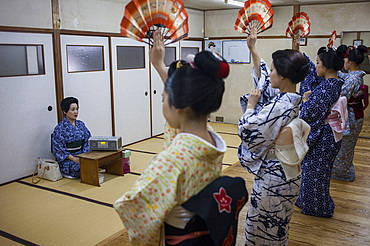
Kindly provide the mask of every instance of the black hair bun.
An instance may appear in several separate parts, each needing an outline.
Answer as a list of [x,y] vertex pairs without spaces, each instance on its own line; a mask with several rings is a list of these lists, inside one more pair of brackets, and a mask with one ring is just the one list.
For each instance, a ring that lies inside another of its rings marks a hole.
[[368,52],[368,48],[364,45],[360,45],[356,48],[363,53],[367,53]]
[[342,44],[343,45],[340,45],[337,49],[337,53],[342,57],[344,57],[346,55],[348,48],[347,46]]
[[228,64],[225,59],[218,55],[218,54],[207,51],[202,51],[195,56],[194,63],[197,69],[201,70],[202,72],[203,73],[213,78],[219,79],[223,79],[227,77],[229,75],[230,69]]

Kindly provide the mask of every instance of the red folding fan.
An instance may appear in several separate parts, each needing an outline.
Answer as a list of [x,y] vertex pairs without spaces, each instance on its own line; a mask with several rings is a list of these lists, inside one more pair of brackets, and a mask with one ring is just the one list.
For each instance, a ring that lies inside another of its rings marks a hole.
[[250,31],[253,24],[256,24],[257,28],[257,33],[262,32],[271,27],[273,23],[273,15],[274,13],[271,7],[271,3],[267,0],[249,0],[245,2],[244,7],[239,10],[238,16],[236,20],[234,28],[238,31],[244,33],[250,34]]
[[[186,11],[182,0],[133,0],[126,5],[124,15],[121,24],[121,33],[123,36],[131,38],[138,41],[147,43],[151,45],[153,44],[153,34],[159,27],[162,33],[165,37],[165,45],[169,44],[188,37],[188,15]],[[147,37],[148,41],[145,41]]]
[[328,42],[327,47],[332,48],[334,44],[334,42],[337,36],[336,30],[334,30],[329,38]]
[[288,23],[288,27],[286,31],[286,36],[294,38],[299,32],[302,38],[308,35],[310,31],[310,27],[311,23],[310,24],[309,18],[305,12],[300,12],[293,16],[291,21]]

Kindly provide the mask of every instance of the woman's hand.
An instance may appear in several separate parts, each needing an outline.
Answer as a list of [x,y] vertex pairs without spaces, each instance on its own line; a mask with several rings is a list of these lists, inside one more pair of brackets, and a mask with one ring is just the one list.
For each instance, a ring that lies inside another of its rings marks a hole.
[[300,47],[299,49],[300,45],[301,35],[299,31],[298,34],[294,36],[292,45],[292,49],[295,50],[300,51]]
[[311,94],[311,90],[310,90],[306,92],[305,91],[303,98],[303,102],[307,102],[310,94]]
[[161,33],[160,29],[158,29],[154,32],[153,39],[153,45],[150,49],[149,54],[150,60],[153,65],[154,66],[161,65],[161,63],[164,63],[165,50],[164,43],[164,38]]
[[158,29],[154,32],[153,39],[153,46],[150,48],[149,53],[149,58],[154,67],[157,70],[164,84],[167,78],[167,70],[164,61],[165,51],[164,42],[164,38],[162,34],[161,33],[160,29]]
[[249,97],[247,107],[247,109],[255,109],[255,107],[259,100],[261,96],[261,91],[258,89],[252,89],[250,94]]
[[78,164],[80,164],[80,158],[74,156],[70,154],[67,158],[68,159]]
[[256,24],[253,24],[251,28],[249,36],[247,38],[247,45],[250,51],[251,50],[256,48],[257,33],[257,29]]

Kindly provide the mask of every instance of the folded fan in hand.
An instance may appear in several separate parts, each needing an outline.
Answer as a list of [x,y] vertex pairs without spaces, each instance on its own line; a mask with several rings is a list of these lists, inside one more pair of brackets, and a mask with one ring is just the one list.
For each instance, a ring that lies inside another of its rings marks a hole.
[[250,31],[253,24],[256,24],[257,28],[257,33],[262,32],[271,27],[273,23],[273,15],[274,13],[271,7],[271,3],[267,0],[249,0],[245,2],[244,7],[240,9],[239,13],[234,26],[237,31],[244,33],[250,34]]
[[304,37],[308,35],[310,31],[310,27],[311,23],[310,24],[309,18],[305,12],[300,12],[293,16],[291,21],[288,23],[288,27],[286,31],[286,36],[294,38],[298,33],[302,36],[300,37]]
[[[121,24],[121,33],[123,36],[131,38],[138,41],[147,43],[151,45],[153,44],[153,37],[154,31],[160,28],[163,36],[165,37],[165,45],[175,42],[182,39],[187,38],[189,29],[188,26],[188,15],[186,11],[182,0],[133,0],[126,5],[124,15]],[[148,37],[148,41],[144,40]]]
[[334,40],[336,39],[337,35],[336,30],[334,30],[329,38],[328,42],[327,47],[332,48],[334,44]]

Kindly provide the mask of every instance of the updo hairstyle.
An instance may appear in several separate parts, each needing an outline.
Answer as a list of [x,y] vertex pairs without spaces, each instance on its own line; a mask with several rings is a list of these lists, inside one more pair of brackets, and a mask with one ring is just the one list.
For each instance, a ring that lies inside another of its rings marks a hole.
[[322,62],[325,68],[330,69],[337,71],[343,68],[344,62],[344,61],[338,50],[339,49],[335,50],[332,48],[326,47],[322,47],[318,50],[317,54]]
[[294,83],[298,83],[303,80],[308,75],[310,71],[310,67],[308,62],[306,58],[298,51],[289,49],[279,50],[275,51],[272,55],[274,67],[276,68],[278,74],[284,77],[288,78]]
[[358,46],[357,48],[353,46],[346,47],[348,46],[345,45],[341,45],[338,47],[338,51],[340,55],[344,58],[346,58],[347,57],[349,61],[355,62],[357,65],[361,64],[364,60],[364,53],[367,53],[368,51],[367,47],[363,45]]
[[68,110],[69,112],[70,106],[71,104],[76,103],[78,107],[78,99],[77,99],[73,97],[67,97],[62,100],[60,105],[63,113],[67,114]]
[[223,79],[227,77],[229,72],[229,66],[225,60],[217,55],[208,51],[202,51],[195,56],[194,61],[187,62],[182,60],[173,62],[170,66],[168,72],[168,78],[165,83],[165,89],[169,95],[170,104],[179,109],[189,107],[193,110],[194,116],[198,118],[209,114],[219,109],[225,88]]

